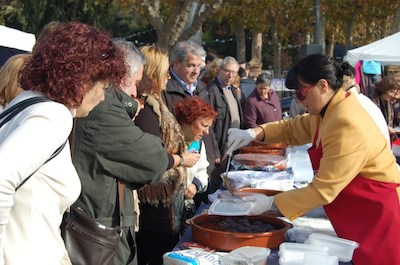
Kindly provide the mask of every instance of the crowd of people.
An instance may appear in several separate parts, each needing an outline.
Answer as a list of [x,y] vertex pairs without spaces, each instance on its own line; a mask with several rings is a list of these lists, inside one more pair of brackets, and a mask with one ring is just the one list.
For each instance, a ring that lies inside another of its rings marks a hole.
[[[49,100],[24,109],[14,118],[0,125],[0,167],[4,176],[0,181],[0,264],[71,264],[60,231],[63,214],[69,207],[80,207],[97,222],[110,227],[120,225],[122,230],[114,261],[116,265],[161,265],[163,254],[173,249],[185,229],[185,220],[193,216],[201,202],[208,202],[207,195],[221,188],[222,181],[220,174],[226,170],[229,156],[252,141],[283,142],[293,145],[312,143],[309,153],[315,174],[313,182],[306,187],[270,197],[266,210],[275,209],[292,220],[319,206],[324,207],[338,235],[359,242],[360,246],[354,257],[354,264],[372,264],[371,259],[392,257],[389,264],[400,263],[399,257],[387,253],[398,253],[400,249],[394,241],[400,230],[396,228],[400,220],[399,198],[400,172],[390,147],[396,135],[397,118],[393,106],[400,97],[400,86],[393,77],[387,76],[376,84],[376,95],[372,100],[361,93],[355,81],[355,70],[347,63],[339,64],[322,55],[311,55],[300,60],[289,72],[284,85],[294,91],[292,119],[284,119],[278,93],[271,86],[272,76],[262,71],[262,63],[256,59],[240,63],[232,56],[221,58],[214,54],[207,54],[203,47],[190,40],[177,42],[170,53],[154,45],[137,47],[130,41],[114,38],[107,32],[80,22],[52,23],[44,29],[31,54],[17,55],[10,58],[0,70],[0,106],[5,110],[29,98],[42,97]],[[62,151],[48,162],[48,157],[66,141]],[[391,234],[391,239],[382,234],[382,229]],[[365,238],[365,231],[372,235]]]

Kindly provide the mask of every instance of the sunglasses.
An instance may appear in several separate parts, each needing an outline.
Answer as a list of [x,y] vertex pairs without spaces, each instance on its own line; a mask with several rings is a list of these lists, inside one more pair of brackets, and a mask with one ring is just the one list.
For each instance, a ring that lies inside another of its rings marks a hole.
[[296,90],[294,96],[295,96],[297,100],[302,101],[304,101],[306,99],[306,95],[308,91],[309,90],[314,87],[315,87],[315,83],[314,85],[307,86],[300,89]]
[[99,57],[100,58],[98,59],[103,61],[110,57],[112,54],[113,56],[115,52],[115,48],[112,42],[110,42],[111,47]]

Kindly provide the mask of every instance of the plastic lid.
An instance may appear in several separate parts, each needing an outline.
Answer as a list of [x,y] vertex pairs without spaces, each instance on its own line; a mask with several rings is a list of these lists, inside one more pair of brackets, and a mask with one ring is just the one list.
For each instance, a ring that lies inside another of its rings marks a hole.
[[236,216],[255,215],[259,215],[269,210],[272,202],[270,197],[264,194],[258,193],[236,192],[235,191],[235,195],[232,195],[228,192],[222,192],[219,196],[211,205],[209,209],[208,214],[227,216]]
[[218,198],[213,202],[209,208],[208,213],[209,214],[227,216],[242,216],[250,214],[254,206],[255,201],[248,198],[243,197],[229,196],[223,196],[225,197]]
[[262,260],[266,260],[269,255],[270,255],[271,251],[269,248],[260,247],[248,246],[243,246],[245,247],[240,247],[230,252],[229,254],[237,254],[241,255],[245,257],[249,260],[253,262],[257,262]]
[[330,251],[330,255],[338,256],[339,261],[346,262],[351,261],[353,255],[354,249],[358,248],[359,244],[357,242],[350,240],[337,237],[330,236],[316,233],[311,233],[308,239],[311,245],[323,245],[329,247]]
[[358,248],[359,244],[357,242],[350,240],[342,238],[327,235],[323,234],[313,233],[309,235],[309,240],[311,244],[316,240],[319,242],[323,241],[324,242],[336,244],[341,245],[348,247]]

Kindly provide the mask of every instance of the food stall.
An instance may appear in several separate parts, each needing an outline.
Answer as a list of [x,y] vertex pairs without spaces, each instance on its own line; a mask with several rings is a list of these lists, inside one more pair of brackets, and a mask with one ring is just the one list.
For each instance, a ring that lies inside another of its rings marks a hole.
[[[272,211],[264,213],[256,207],[262,202],[264,196],[272,196],[283,191],[304,186],[311,182],[313,173],[308,155],[306,151],[309,145],[294,148],[280,145],[274,146],[261,146],[255,143],[249,147],[243,148],[239,154],[234,156],[227,177],[230,186],[234,188],[236,194],[231,196],[227,190],[220,190],[209,196],[211,204],[202,204],[193,218],[188,221],[188,227],[174,250],[193,249],[197,251],[212,250],[223,256],[246,247],[253,248],[250,253],[259,253],[261,247],[269,250],[266,259],[267,265],[310,264],[350,264],[352,253],[347,253],[345,257],[340,256],[343,250],[337,254],[333,255],[331,249],[337,249],[336,245],[326,247],[321,249],[321,242],[313,244],[310,240],[321,237],[325,240],[343,240],[337,237],[322,207],[298,218],[292,222]],[[329,263],[303,263],[303,255],[305,262],[306,258],[319,262],[328,258],[332,259]],[[357,242],[346,242],[345,249],[354,250],[357,246]]]

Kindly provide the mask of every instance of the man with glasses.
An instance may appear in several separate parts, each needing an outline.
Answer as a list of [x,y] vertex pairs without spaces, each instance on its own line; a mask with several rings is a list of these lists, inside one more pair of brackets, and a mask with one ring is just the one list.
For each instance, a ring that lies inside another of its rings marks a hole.
[[[236,94],[236,88],[231,84],[234,82],[239,70],[239,65],[235,58],[228,56],[223,59],[218,75],[212,83],[208,86],[208,90],[210,99],[210,103],[218,113],[218,117],[213,126],[214,133],[216,142],[218,146],[221,156],[225,157],[226,151],[227,133],[229,128],[239,128],[243,127],[243,116],[241,104]],[[220,162],[211,176],[211,183],[210,192],[212,192],[219,188],[222,181],[221,177],[219,175],[226,169],[226,159]]]

